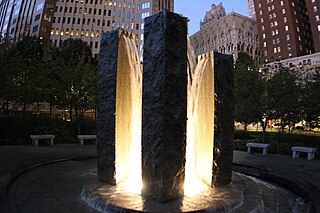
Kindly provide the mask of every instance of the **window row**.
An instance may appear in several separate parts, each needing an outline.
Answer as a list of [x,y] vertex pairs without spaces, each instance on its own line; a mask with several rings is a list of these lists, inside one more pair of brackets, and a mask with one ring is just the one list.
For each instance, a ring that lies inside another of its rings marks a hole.
[[[89,45],[91,49],[95,48],[95,49],[99,48],[99,42],[97,41],[95,42],[91,41],[87,43],[89,44],[87,45]],[[55,40],[50,40],[53,46],[57,46],[58,44],[58,40],[54,39]],[[60,40],[59,42],[59,46],[61,46],[63,41],[64,40]]]
[[[73,2],[78,3],[93,4],[98,5],[98,4],[102,5],[103,4],[107,6],[115,6],[127,8],[137,8],[139,11],[140,7],[140,4],[138,4],[127,2],[129,3],[120,1],[119,2],[110,0],[109,1],[107,0],[60,0],[60,2],[75,3]],[[150,3],[144,3],[149,5],[143,5],[145,6],[149,6],[148,8],[150,7]],[[144,9],[143,7],[142,9]]]
[[[69,31],[69,28],[63,29],[65,28],[55,28],[57,29],[52,28],[51,31],[51,35],[61,35],[80,36],[84,36],[89,37],[87,36],[95,37],[99,37],[100,33],[100,31],[98,30],[92,30],[90,31],[89,29],[83,30],[85,29],[75,29],[71,28]],[[136,29],[134,30],[139,30],[139,24],[137,24],[125,22],[113,22],[112,25],[114,27],[132,29],[130,30]],[[38,25],[36,25],[33,30],[33,32],[36,32],[38,29]]]
[[[89,18],[84,18],[60,17],[54,17],[53,19],[53,23],[71,24],[86,25],[91,25],[96,26],[94,25],[100,26],[102,23],[102,26],[105,26],[106,20],[97,19],[93,18],[92,20]],[[107,20],[107,26],[110,26],[110,20]]]

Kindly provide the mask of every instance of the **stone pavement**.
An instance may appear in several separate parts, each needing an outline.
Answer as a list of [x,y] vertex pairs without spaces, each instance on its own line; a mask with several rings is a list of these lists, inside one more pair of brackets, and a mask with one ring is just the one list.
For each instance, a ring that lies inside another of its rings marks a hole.
[[92,145],[81,146],[77,144],[59,144],[52,146],[45,146],[41,145],[37,147],[30,145],[4,146],[0,146],[0,212],[10,212],[8,209],[8,203],[6,199],[7,190],[9,185],[18,175],[32,168],[47,162],[57,160],[75,158],[91,158],[96,157],[96,147]]
[[[95,167],[95,160],[85,160],[96,157],[96,149],[94,145],[90,145],[80,146],[76,144],[58,144],[54,146],[45,146],[35,147],[30,145],[12,146],[0,146],[0,212],[86,212],[94,212],[81,201],[79,197],[83,184],[96,173],[91,169]],[[244,152],[234,151],[234,169],[249,174],[259,176],[280,183],[289,187],[294,187],[304,197],[303,193],[306,191],[312,195],[314,204],[319,205],[320,201],[320,160],[316,159],[308,162],[305,158],[293,159],[289,156],[270,154],[265,156],[259,153],[249,154]],[[78,172],[80,167],[88,172],[84,174]],[[294,186],[288,179],[298,184]],[[53,163],[56,160],[62,160],[66,161]],[[77,179],[69,178],[75,176],[80,177]],[[282,181],[281,176],[287,178]],[[315,210],[320,210],[317,205]]]

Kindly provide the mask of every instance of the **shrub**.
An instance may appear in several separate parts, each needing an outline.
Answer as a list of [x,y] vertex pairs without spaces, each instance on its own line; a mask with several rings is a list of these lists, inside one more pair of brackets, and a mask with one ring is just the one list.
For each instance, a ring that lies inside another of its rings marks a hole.
[[[0,115],[0,145],[32,144],[31,143],[30,135],[35,134],[53,134],[56,136],[55,143],[70,143],[77,142],[77,122],[72,122],[72,123],[56,118],[48,116],[40,115]],[[85,130],[81,134],[90,134],[95,132],[95,122],[89,119],[85,119],[80,122],[80,126]]]
[[[304,135],[300,135],[284,133],[276,133],[266,132],[265,143],[270,143],[269,150],[270,153],[289,155],[293,154],[292,153],[291,148],[294,146],[301,146],[312,147],[317,148],[317,152],[316,157],[320,159],[320,137],[318,136]],[[239,130],[236,130],[235,133],[234,150],[245,151],[246,149],[246,143],[251,142],[257,142],[262,143],[262,132],[255,132]]]

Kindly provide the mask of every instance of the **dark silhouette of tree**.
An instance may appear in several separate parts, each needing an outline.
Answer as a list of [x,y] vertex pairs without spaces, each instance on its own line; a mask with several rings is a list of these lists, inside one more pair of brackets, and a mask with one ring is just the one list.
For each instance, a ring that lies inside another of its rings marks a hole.
[[320,120],[320,72],[319,70],[316,74],[314,79],[307,81],[307,82],[303,90],[303,94],[304,94],[302,102],[301,102],[303,110],[303,117],[304,119],[307,123],[309,127],[310,131],[315,127],[319,126]]
[[248,54],[241,52],[239,55],[235,65],[235,116],[235,120],[242,123],[246,130],[248,124],[253,123],[258,123],[261,119],[263,109],[261,104],[262,100],[263,86],[257,67],[252,59]]
[[301,86],[297,83],[297,79],[295,75],[287,68],[280,66],[276,73],[272,77],[272,78],[267,81],[267,89],[270,115],[271,115],[273,119],[280,119],[281,130],[284,131],[285,126],[288,125],[289,129],[295,125],[300,119],[299,117],[300,111],[301,90]]

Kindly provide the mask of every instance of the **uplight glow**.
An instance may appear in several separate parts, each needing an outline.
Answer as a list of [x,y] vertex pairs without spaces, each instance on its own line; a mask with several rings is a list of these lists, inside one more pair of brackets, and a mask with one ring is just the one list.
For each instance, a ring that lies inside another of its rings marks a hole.
[[186,165],[184,191],[185,195],[190,196],[197,194],[211,186],[212,174],[214,130],[214,88],[213,55],[211,54],[205,55],[199,58],[198,65],[196,63],[193,49],[189,41],[188,50],[188,60],[189,64],[188,77],[188,103],[187,116],[188,116],[187,127]]
[[120,51],[119,58],[117,82],[116,119],[116,183],[127,191],[133,193],[140,193],[142,186],[141,151],[141,136],[142,114],[142,72],[140,66],[140,62],[134,39],[130,38],[131,35],[127,35],[122,32],[119,39],[119,49],[127,51]]

